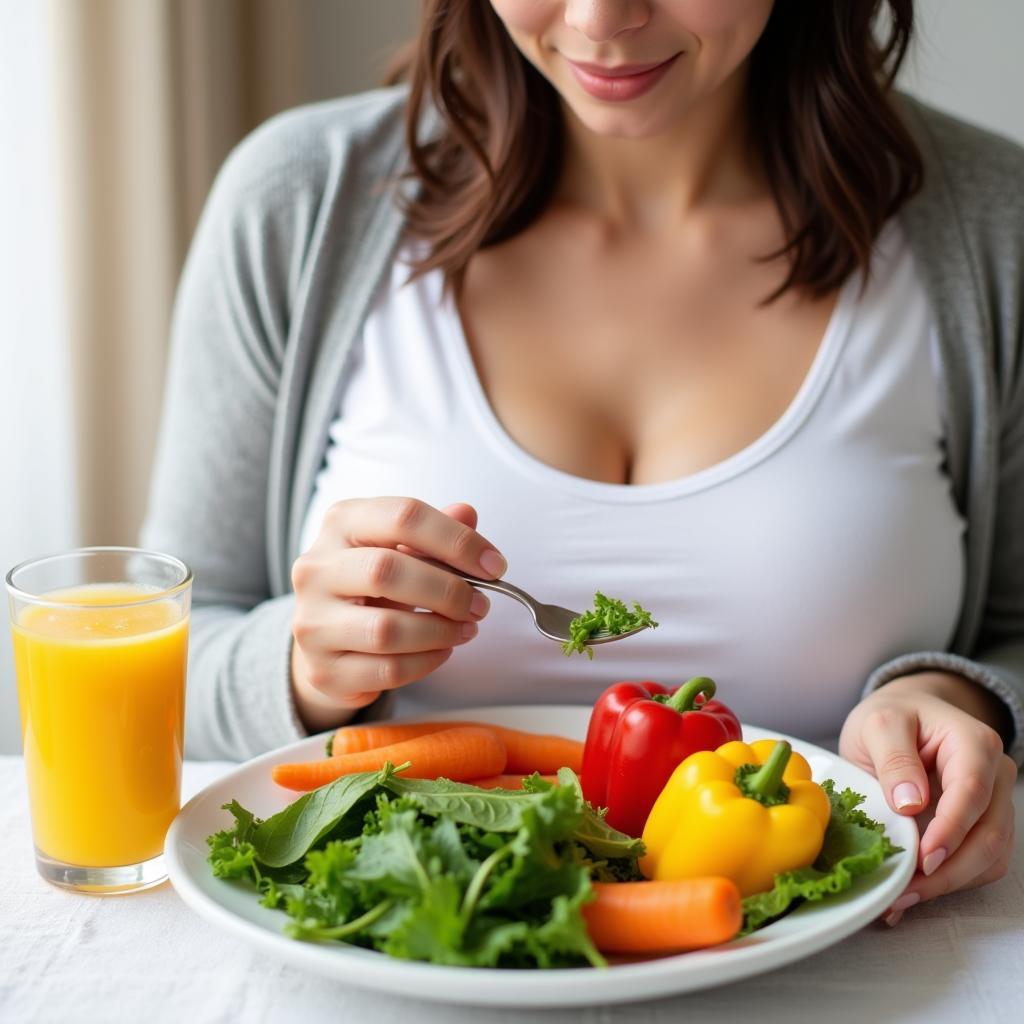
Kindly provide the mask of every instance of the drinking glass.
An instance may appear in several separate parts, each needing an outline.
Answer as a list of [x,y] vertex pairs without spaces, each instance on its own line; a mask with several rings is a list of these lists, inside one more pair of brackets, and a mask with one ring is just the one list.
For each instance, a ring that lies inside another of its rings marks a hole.
[[89,547],[22,563],[6,576],[25,762],[37,868],[45,880],[65,888],[94,893],[123,893],[151,887],[167,878],[162,856],[165,833],[179,808],[188,632],[192,575],[186,564],[169,555],[125,547]]

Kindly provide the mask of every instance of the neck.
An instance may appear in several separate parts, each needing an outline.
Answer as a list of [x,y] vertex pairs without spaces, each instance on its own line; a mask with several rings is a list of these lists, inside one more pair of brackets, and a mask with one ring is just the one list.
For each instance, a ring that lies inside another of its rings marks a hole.
[[677,125],[659,135],[637,139],[595,135],[564,104],[565,154],[558,191],[559,200],[591,210],[614,227],[625,229],[654,229],[676,224],[698,207],[721,202],[737,202],[764,194],[765,187],[751,154],[748,138],[745,95],[746,71],[741,68],[701,103],[694,105]]

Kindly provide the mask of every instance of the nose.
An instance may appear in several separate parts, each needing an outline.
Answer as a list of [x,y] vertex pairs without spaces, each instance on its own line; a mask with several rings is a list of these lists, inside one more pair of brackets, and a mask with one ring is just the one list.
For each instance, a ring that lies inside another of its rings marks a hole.
[[607,41],[626,31],[639,28],[646,24],[650,16],[650,0],[565,0],[565,21],[568,26],[578,31],[594,42]]

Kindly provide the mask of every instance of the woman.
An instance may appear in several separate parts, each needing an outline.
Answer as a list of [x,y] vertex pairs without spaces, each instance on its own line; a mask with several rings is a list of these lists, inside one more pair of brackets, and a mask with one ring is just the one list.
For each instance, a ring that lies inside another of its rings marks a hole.
[[[888,920],[915,902],[1002,876],[1012,847],[1012,785],[1024,748],[1024,552],[1013,529],[1024,507],[1021,279],[1024,273],[1021,151],[893,94],[889,86],[910,39],[911,0],[804,5],[793,0],[464,0],[426,3],[424,27],[408,68],[411,85],[286,114],[253,134],[225,165],[199,229],[179,293],[166,413],[145,543],[181,554],[196,570],[188,728],[193,754],[242,757],[363,715],[490,703],[588,703],[615,678],[713,676],[743,720],[813,738],[840,734],[841,753],[876,774],[893,808],[911,815],[938,801],[922,837],[920,869]],[[569,663],[508,602],[495,604],[412,551],[491,578],[505,574],[544,599],[584,608],[597,588],[651,608],[662,627]],[[886,46],[871,39],[878,7],[892,19]]]

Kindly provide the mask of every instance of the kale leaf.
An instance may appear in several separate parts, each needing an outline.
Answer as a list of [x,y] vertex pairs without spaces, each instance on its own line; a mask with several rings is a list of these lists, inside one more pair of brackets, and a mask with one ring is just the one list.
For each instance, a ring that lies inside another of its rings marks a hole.
[[821,784],[831,803],[832,811],[821,851],[813,866],[776,875],[773,889],[743,899],[744,923],[740,934],[745,935],[785,913],[799,900],[817,901],[829,895],[840,893],[850,888],[857,877],[873,872],[889,857],[902,850],[891,842],[884,833],[884,826],[859,809],[864,797],[847,788],[837,794],[833,780],[826,780]]
[[464,966],[547,967],[606,963],[589,938],[580,907],[592,897],[591,878],[638,877],[636,861],[643,844],[610,828],[584,800],[576,774],[563,768],[557,786],[532,776],[523,791],[487,790],[446,780],[404,779],[389,765],[384,770],[345,777],[302,797],[263,823],[235,802],[225,806],[235,819],[235,826],[209,837],[211,867],[219,877],[241,879],[262,892],[264,905],[287,913],[286,934],[307,941],[354,943],[401,958]]

